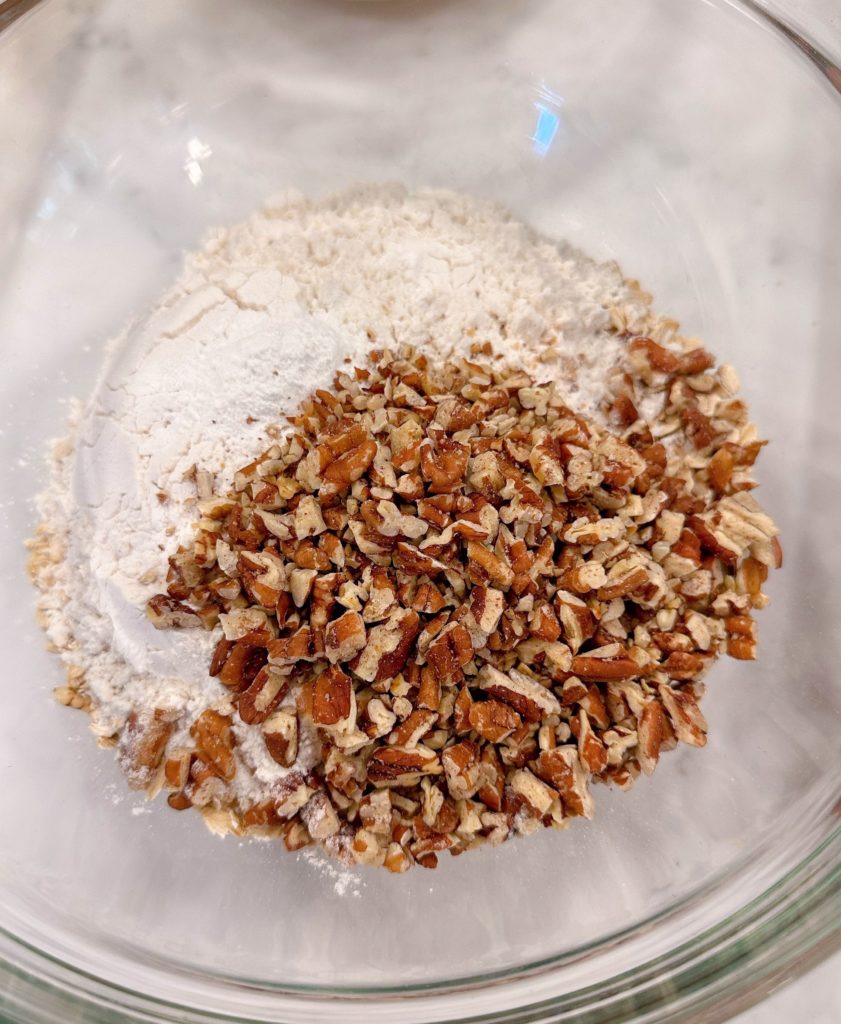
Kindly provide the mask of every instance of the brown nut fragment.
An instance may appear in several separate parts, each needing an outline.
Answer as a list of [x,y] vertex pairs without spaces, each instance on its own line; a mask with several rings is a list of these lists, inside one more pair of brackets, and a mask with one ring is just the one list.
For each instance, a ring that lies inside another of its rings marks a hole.
[[576,748],[571,746],[561,746],[550,750],[542,751],[536,761],[535,770],[538,776],[556,790],[560,795],[564,809],[570,815],[578,815],[590,819],[593,814],[593,803],[588,788],[586,771],[581,763]]
[[430,645],[427,654],[427,661],[439,682],[444,686],[459,683],[464,679],[463,667],[473,659],[473,646],[467,629],[460,623],[454,623],[446,627]]
[[454,800],[470,799],[487,781],[488,773],[481,760],[478,746],[468,739],[445,749],[441,756],[441,761],[445,774],[448,789]]
[[480,703],[473,703],[469,710],[468,717],[470,725],[482,738],[492,743],[499,743],[522,725],[522,718],[510,706],[497,700],[491,699]]
[[400,540],[396,546],[392,556],[394,567],[416,575],[426,575],[433,577],[446,572],[448,567],[443,562],[426,554],[413,545]]
[[495,588],[504,591],[510,587],[514,579],[514,570],[484,544],[477,541],[469,541],[467,546],[468,566],[468,574],[472,583],[477,586],[482,586],[490,584]]
[[473,702],[472,697],[468,688],[464,686],[458,692],[453,708],[453,726],[457,736],[468,732],[472,729],[469,720],[469,712]]
[[170,751],[164,762],[164,784],[168,789],[182,791],[187,784],[192,756],[192,750],[185,748]]
[[284,710],[278,710],[269,715],[262,725],[262,731],[267,750],[272,758],[279,764],[285,767],[291,767],[297,759],[298,745],[298,725],[297,716],[294,711]]
[[642,673],[640,667],[631,657],[621,656],[604,658],[587,655],[578,655],[572,659],[571,672],[582,679],[608,682],[610,681],[630,679],[637,677]]
[[445,600],[439,589],[429,581],[421,584],[417,589],[411,604],[411,608],[420,614],[437,614],[445,605]]
[[335,664],[316,678],[313,698],[312,717],[316,724],[324,726],[334,726],[348,722],[354,708],[352,679]]
[[661,702],[657,700],[647,701],[638,720],[638,744],[637,757],[642,771],[647,775],[651,775],[659,759],[660,753],[666,730],[665,715]]
[[580,762],[593,774],[599,774],[607,767],[608,759],[606,747],[602,741],[595,735],[586,711],[582,709],[579,713],[578,724],[579,728],[578,737],[578,747]]
[[264,665],[255,676],[248,688],[241,693],[236,706],[241,720],[248,724],[259,724],[264,722],[285,697],[289,684],[289,678],[286,671],[270,665]]
[[325,656],[333,664],[351,661],[357,653],[363,650],[366,644],[366,631],[363,617],[355,611],[347,611],[338,618],[329,623],[325,631]]
[[196,744],[196,748],[213,774],[225,781],[231,781],[236,773],[236,763],[233,752],[233,742],[230,717],[223,715],[212,709],[205,709],[191,727],[190,734]]
[[577,652],[584,642],[592,638],[596,631],[596,619],[587,604],[577,596],[560,590],[555,596],[555,604],[562,627],[562,637],[573,653]]
[[557,640],[561,635],[562,630],[561,625],[551,605],[547,602],[543,602],[534,609],[529,621],[529,629],[533,635],[550,642]]
[[294,770],[282,778],[273,788],[273,795],[275,802],[275,811],[279,818],[287,820],[296,816],[316,791],[316,784],[300,770]]
[[706,743],[707,724],[694,696],[688,689],[677,690],[662,683],[658,688],[658,692],[679,740],[693,746],[703,747]]
[[733,455],[728,449],[721,447],[713,456],[709,463],[708,472],[710,483],[714,490],[720,494],[725,492],[731,480],[735,466],[735,460]]
[[364,797],[359,806],[359,817],[365,829],[375,835],[390,837],[392,830],[392,817],[393,809],[391,791],[387,789],[373,791]]
[[377,748],[367,764],[367,777],[370,782],[379,785],[393,785],[404,786],[413,784],[420,776],[438,774],[443,770],[435,752],[423,746],[416,746],[410,749],[393,746]]
[[677,373],[681,364],[678,356],[649,338],[640,337],[629,341],[628,350],[631,356],[632,364],[645,380],[651,379],[646,374],[652,370],[667,374]]
[[371,570],[371,577],[370,594],[363,611],[364,623],[369,624],[384,621],[395,607],[397,600],[397,588],[386,570],[380,567],[374,566]]
[[135,710],[131,712],[121,733],[118,745],[118,761],[132,789],[145,789],[152,784],[163,759],[167,744],[174,730],[175,716],[162,709],[155,709],[150,712],[139,712]]
[[671,652],[661,668],[673,680],[686,681],[695,678],[702,673],[705,667],[705,659],[700,655],[679,651]]
[[360,678],[368,682],[377,682],[392,678],[400,672],[408,659],[412,644],[420,629],[420,619],[415,611],[403,609],[396,609],[385,623],[373,627],[368,633],[366,646],[350,664],[351,670]]
[[427,438],[420,444],[420,465],[422,476],[427,482],[429,492],[433,494],[449,493],[458,489],[462,483],[467,467],[470,453],[468,448],[440,432],[433,447],[432,439]]
[[306,827],[311,837],[316,841],[328,839],[339,831],[340,823],[338,815],[335,808],[327,795],[322,789],[313,795],[300,812],[301,821]]
[[361,477],[373,462],[377,452],[377,442],[371,437],[331,462],[323,471],[322,476],[323,483],[320,492],[322,496],[334,494],[341,494],[350,489],[351,485]]
[[730,656],[740,660],[754,660],[756,656],[755,624],[750,615],[735,615],[728,617],[725,621],[728,636],[727,647],[727,652]]
[[527,769],[520,769],[514,772],[509,783],[512,792],[525,802],[534,816],[540,818],[548,813],[556,796],[556,792]]
[[[257,636],[247,635],[236,642],[231,648],[221,666],[216,674],[223,685],[236,692],[242,692],[250,686],[267,661],[267,650],[262,644],[266,642],[264,635]],[[214,657],[211,668],[216,667],[221,659],[221,652],[219,658]]]
[[181,602],[163,594],[158,594],[148,600],[146,607],[147,617],[156,629],[187,628],[198,628],[203,624],[196,612]]
[[292,635],[268,642],[268,663],[278,667],[290,667],[299,662],[313,662],[323,655],[322,639],[316,631],[311,630],[309,626],[303,626]]
[[505,674],[487,663],[477,676],[477,684],[491,696],[509,705],[528,722],[538,722],[545,715],[560,714],[561,706],[557,698],[550,690],[516,670],[512,670]]
[[428,710],[416,709],[394,730],[389,738],[389,742],[393,745],[408,748],[415,746],[432,728],[437,718],[437,712]]
[[477,646],[483,646],[488,637],[496,630],[506,605],[504,593],[500,590],[479,585],[475,585],[471,590],[469,606],[471,616],[482,641]]

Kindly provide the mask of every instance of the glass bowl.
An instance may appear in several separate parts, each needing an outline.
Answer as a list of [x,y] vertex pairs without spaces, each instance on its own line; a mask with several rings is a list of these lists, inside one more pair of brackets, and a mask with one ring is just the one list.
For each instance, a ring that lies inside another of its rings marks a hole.
[[[834,534],[841,494],[839,239],[841,235],[841,76],[827,54],[757,4],[723,0],[528,0],[435,0],[360,4],[337,0],[148,0],[143,3],[44,0],[0,33],[0,475],[0,630],[5,690],[0,732],[0,1012],[13,1021],[366,1021],[719,1021],[758,998],[841,943],[841,625],[841,544]],[[706,705],[712,739],[705,750],[680,749],[629,794],[598,790],[595,821],[395,877],[363,869],[348,876],[316,857],[287,855],[274,844],[213,838],[198,819],[128,795],[111,755],[96,748],[83,718],[50,701],[62,671],[35,624],[22,544],[35,525],[32,499],[46,480],[46,440],[64,433],[70,397],[90,390],[107,337],[160,294],[208,226],[240,219],[268,195],[290,185],[317,194],[360,180],[448,187],[499,201],[542,232],[615,260],[656,295],[656,303],[738,369],[768,447],[760,469],[761,495],[782,528],[787,564],[770,584],[771,606],[761,617],[758,664],[721,663],[712,671]]]

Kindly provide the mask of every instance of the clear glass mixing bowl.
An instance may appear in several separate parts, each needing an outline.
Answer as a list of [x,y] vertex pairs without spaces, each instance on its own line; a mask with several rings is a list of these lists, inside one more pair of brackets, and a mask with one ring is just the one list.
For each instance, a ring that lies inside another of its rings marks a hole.
[[[0,1013],[15,1021],[557,1021],[719,1021],[822,956],[841,942],[838,805],[841,794],[841,544],[835,534],[841,500],[841,374],[839,260],[841,232],[841,77],[825,53],[751,3],[722,0],[435,0],[360,4],[334,0],[144,0],[44,0],[7,26],[0,36],[0,635],[4,683],[0,738]],[[629,794],[599,791],[595,821],[397,877],[361,870],[348,881],[317,860],[286,855],[273,844],[214,839],[197,819],[128,796],[110,755],[95,748],[83,718],[50,702],[62,674],[34,622],[22,543],[34,526],[32,497],[44,483],[46,440],[64,431],[70,397],[88,392],[108,337],[159,294],[207,226],[243,217],[268,194],[291,185],[317,194],[359,180],[451,187],[500,201],[540,230],[614,259],[741,373],[757,420],[772,441],[761,465],[762,496],[782,527],[787,565],[771,584],[772,606],[761,616],[758,664],[721,663],[712,674],[706,703],[712,738],[706,751],[679,750]]]

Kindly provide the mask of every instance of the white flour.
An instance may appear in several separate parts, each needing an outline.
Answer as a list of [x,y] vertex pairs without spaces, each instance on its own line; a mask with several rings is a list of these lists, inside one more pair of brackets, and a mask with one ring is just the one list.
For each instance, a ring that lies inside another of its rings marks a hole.
[[[595,263],[569,247],[542,240],[494,206],[449,193],[425,191],[412,194],[393,186],[356,188],[318,202],[288,195],[242,225],[212,233],[202,251],[189,257],[180,281],[154,312],[116,339],[93,397],[75,412],[72,437],[58,446],[52,484],[40,500],[41,516],[63,550],[42,603],[48,633],[67,663],[80,668],[93,703],[92,728],[103,737],[118,732],[132,706],[165,707],[185,711],[182,728],[226,691],[206,671],[217,634],[200,631],[156,632],[144,615],[145,600],[162,588],[167,556],[190,535],[194,486],[184,478],[194,466],[212,471],[223,488],[236,470],[267,446],[265,427],[290,412],[315,387],[326,387],[346,357],[362,361],[369,346],[411,342],[437,353],[487,340],[545,380],[564,372],[572,407],[597,416],[607,370],[617,362],[623,344],[609,329],[607,306],[636,301],[616,266]],[[236,725],[240,763],[235,784],[237,795],[249,803],[285,771],[267,756],[259,728]],[[545,361],[553,350],[563,361]]]

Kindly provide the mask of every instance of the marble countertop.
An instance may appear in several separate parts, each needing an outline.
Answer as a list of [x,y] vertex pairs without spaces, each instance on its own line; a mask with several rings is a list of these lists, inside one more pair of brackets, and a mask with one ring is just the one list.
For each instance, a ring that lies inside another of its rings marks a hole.
[[[49,248],[46,271],[69,299],[60,309],[44,303],[38,275],[22,276],[14,298],[18,310],[44,333],[75,330],[76,355],[64,381],[67,394],[84,393],[95,370],[99,351],[86,342],[107,337],[130,309],[144,306],[173,275],[182,249],[191,245],[209,223],[242,217],[286,170],[268,146],[248,152],[249,163],[239,164],[242,147],[224,149],[224,135],[251,107],[264,112],[262,97],[272,84],[254,71],[238,106],[225,113],[226,99],[208,83],[208,118],[178,100],[179,75],[190,76],[189,52],[170,54],[152,67],[139,63],[131,36],[147,34],[143,45],[165,51],[171,40],[154,38],[154,16],[123,27],[118,4],[108,0],[67,0],[53,36],[73,41],[55,50],[46,34],[6,64],[0,90],[15,94],[15,79],[47,82],[42,93],[21,85],[17,122],[0,121],[0,152],[15,152],[24,133],[34,162],[49,159],[51,179],[41,193],[27,174],[0,174],[0,211],[11,211],[0,233],[0,301],[3,297],[4,272],[29,245]],[[727,207],[717,223],[701,223],[707,262],[688,269],[680,255],[663,260],[658,217],[682,215],[680,202],[634,211],[620,226],[605,230],[594,242],[600,254],[633,261],[635,271],[661,295],[676,296],[677,312],[705,336],[737,334],[722,312],[743,289],[760,294],[755,278],[783,291],[802,247],[820,232],[820,213],[811,207],[795,210],[804,223],[802,236],[775,244],[766,208],[773,203],[773,192],[765,192],[761,165],[746,158],[745,176],[757,179],[752,208]],[[841,953],[734,1019],[737,1024],[837,1024],[841,1019]],[[86,133],[110,98],[97,82],[87,84],[82,113],[71,111],[72,127],[66,130],[71,87],[90,50],[103,48],[125,92],[126,118],[99,139],[99,153]],[[593,192],[605,171],[598,148],[584,150],[587,183],[576,196],[581,213],[539,225],[546,231],[584,240],[587,219],[596,220],[606,195]],[[116,271],[94,287],[75,261],[80,233],[95,250],[116,246]],[[511,205],[527,208],[542,180],[531,175],[532,153],[512,161]],[[179,189],[170,188],[163,203],[143,173],[145,150],[156,145]],[[337,153],[355,152],[356,138],[343,131],[339,89],[324,64],[324,93],[339,110],[329,125]],[[719,185],[711,179],[692,182],[668,146],[664,146],[679,199],[691,204],[692,192]],[[790,407],[764,406],[766,423],[777,417],[775,429],[797,431],[810,414],[793,400]],[[756,365],[760,362],[763,333],[773,334],[775,310],[754,311],[755,340],[744,342]],[[227,4],[194,2],[196,21],[231,18]],[[633,149],[634,131],[628,131],[628,154],[641,181],[649,172],[648,154]],[[796,131],[800,114],[775,96],[783,131]],[[153,79],[159,87],[160,108],[150,112],[136,97]],[[750,240],[765,231],[770,255],[757,272]],[[60,433],[67,408],[38,410],[51,434]],[[798,326],[799,308],[790,295],[779,300],[792,335]],[[333,186],[334,168],[325,160],[311,186],[317,191]],[[751,364],[757,396],[770,379],[771,371]],[[791,168],[780,163],[779,174],[809,174],[808,161],[792,161]],[[409,179],[419,174],[417,165],[394,156],[394,166]],[[542,84],[539,102],[552,112],[563,105]],[[467,173],[493,196],[493,180],[472,168]],[[814,156],[829,135],[819,124],[810,148]],[[459,126],[455,116],[447,145],[459,153]],[[260,127],[266,137],[279,130],[274,111]],[[793,378],[791,389],[807,403],[812,393]],[[731,250],[736,254],[723,276],[715,264]],[[388,168],[393,155],[387,143],[376,157]],[[25,353],[15,365],[22,383],[28,371]],[[363,106],[364,96],[342,97],[349,106]],[[576,127],[559,117],[559,137]],[[322,123],[313,127],[313,139],[323,138],[327,128]],[[366,162],[361,158],[349,173],[360,177]],[[0,307],[0,335],[11,324]],[[503,150],[508,123],[494,142]],[[65,213],[55,216],[55,203],[66,203]],[[585,125],[595,139],[604,128]],[[528,117],[537,104],[528,92]],[[505,30],[516,36],[517,26],[512,20]],[[195,201],[204,187],[205,205]],[[578,164],[569,178],[582,177]],[[563,180],[571,194],[576,184]],[[102,9],[99,20],[87,15]],[[704,80],[704,92],[716,86]],[[631,125],[633,109],[624,112]]]

